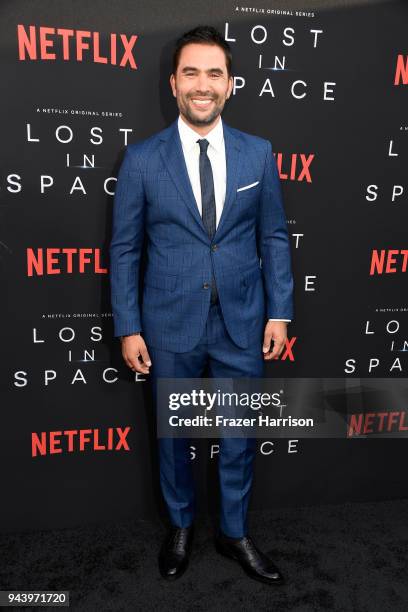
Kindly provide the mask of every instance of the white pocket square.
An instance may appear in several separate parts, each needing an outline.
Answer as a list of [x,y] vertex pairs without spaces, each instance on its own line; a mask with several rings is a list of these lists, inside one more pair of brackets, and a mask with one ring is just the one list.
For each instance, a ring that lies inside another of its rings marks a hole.
[[255,186],[260,182],[258,181],[255,182],[250,184],[239,188],[238,187],[237,192],[248,189]]

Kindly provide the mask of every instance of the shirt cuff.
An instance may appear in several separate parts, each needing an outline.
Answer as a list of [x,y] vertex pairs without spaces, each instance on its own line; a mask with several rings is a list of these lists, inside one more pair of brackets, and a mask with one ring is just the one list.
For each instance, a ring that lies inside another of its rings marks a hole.
[[291,320],[287,319],[277,319],[269,318],[268,321],[282,321],[291,322]]

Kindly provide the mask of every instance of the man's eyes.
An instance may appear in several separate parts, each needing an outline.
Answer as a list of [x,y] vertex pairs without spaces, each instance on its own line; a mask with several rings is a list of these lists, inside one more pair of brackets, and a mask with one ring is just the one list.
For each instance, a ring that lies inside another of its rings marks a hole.
[[[218,73],[210,73],[209,77],[214,77],[216,78],[222,76]],[[186,76],[196,76],[196,73],[192,72],[188,72],[187,71]]]

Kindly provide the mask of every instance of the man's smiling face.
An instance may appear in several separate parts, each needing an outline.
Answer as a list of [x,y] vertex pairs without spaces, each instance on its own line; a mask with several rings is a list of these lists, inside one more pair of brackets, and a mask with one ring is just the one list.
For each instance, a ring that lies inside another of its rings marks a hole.
[[209,129],[215,124],[224,107],[226,101],[231,95],[233,84],[233,78],[228,76],[225,54],[222,48],[217,45],[202,43],[190,43],[182,48],[176,73],[169,76],[173,94],[176,98],[179,110],[184,119],[191,124],[191,127]]

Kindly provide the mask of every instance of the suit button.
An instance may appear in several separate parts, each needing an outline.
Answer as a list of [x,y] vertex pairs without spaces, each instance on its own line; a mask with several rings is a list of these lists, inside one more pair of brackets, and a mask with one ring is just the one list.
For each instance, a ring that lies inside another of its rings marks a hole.
[[208,289],[210,286],[210,284],[206,282],[203,284],[203,288],[206,289]]
[[211,246],[211,250],[214,252],[218,249],[218,245],[216,244],[215,244]]

